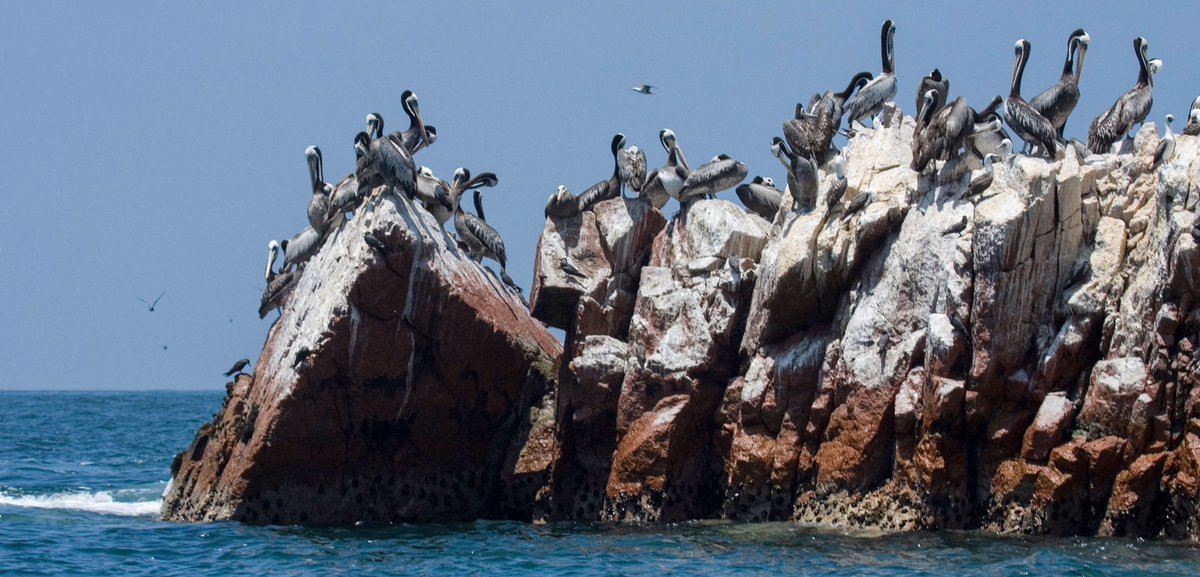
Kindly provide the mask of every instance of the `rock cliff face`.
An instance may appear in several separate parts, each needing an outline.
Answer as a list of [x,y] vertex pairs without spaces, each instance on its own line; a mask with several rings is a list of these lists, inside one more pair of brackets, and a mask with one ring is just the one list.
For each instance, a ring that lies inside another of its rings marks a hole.
[[[320,252],[311,260],[282,313],[272,327],[252,378],[243,376],[231,385],[222,411],[199,431],[191,447],[177,458],[171,487],[164,500],[163,517],[173,520],[235,519],[254,523],[313,524],[447,520],[529,515],[534,491],[545,483],[546,462],[535,441],[552,412],[556,361],[562,352],[558,342],[495,277],[468,259],[429,214],[406,199],[386,194],[363,217],[351,220],[327,238]],[[362,236],[369,230],[389,248],[386,254],[368,247]]]
[[[791,212],[789,195],[773,223],[724,200],[703,200],[669,221],[646,202],[614,198],[572,218],[548,218],[539,245],[530,309],[533,316],[567,333],[563,349],[496,280],[465,259],[424,213],[401,200],[386,200],[363,222],[352,221],[327,242],[268,337],[255,377],[235,382],[222,412],[183,454],[163,510],[167,518],[316,523],[504,517],[538,520],[673,521],[696,518],[783,520],[895,530],[973,528],[1005,533],[1143,535],[1200,538],[1200,306],[1200,252],[1196,220],[1200,186],[1200,139],[1179,135],[1174,161],[1151,167],[1157,136],[1149,124],[1117,154],[1082,157],[1069,145],[1058,161],[1019,157],[996,165],[993,185],[977,198],[964,198],[969,180],[984,174],[966,163],[942,166],[937,178],[910,171],[912,122],[892,109],[879,130],[862,129],[843,149],[848,186],[842,202],[829,207],[823,197],[833,181],[831,166],[822,167],[821,196],[811,213]],[[385,258],[360,241],[367,226],[398,247]]]

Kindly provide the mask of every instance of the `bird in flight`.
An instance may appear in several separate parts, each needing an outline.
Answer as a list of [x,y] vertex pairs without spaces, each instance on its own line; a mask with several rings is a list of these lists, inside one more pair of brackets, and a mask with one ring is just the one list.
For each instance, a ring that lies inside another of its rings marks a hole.
[[631,89],[642,94],[653,94],[652,89],[656,87],[646,84],[639,84]]
[[165,294],[164,290],[152,303],[148,302],[144,299],[139,296],[136,298],[148,307],[149,312],[154,312],[157,304]]

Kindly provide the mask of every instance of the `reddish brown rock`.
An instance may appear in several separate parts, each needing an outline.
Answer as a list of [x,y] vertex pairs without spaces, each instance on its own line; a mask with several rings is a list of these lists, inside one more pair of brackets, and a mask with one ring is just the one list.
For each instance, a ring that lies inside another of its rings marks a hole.
[[[465,257],[425,211],[408,200],[388,195],[331,235],[311,261],[271,330],[252,378],[242,377],[232,387],[222,410],[178,462],[172,485],[164,500],[163,516],[172,520],[234,519],[254,523],[337,524],[529,516],[533,492],[545,482],[547,461],[537,455],[537,443],[550,443],[545,397],[554,391],[553,365],[561,347],[493,275]],[[369,247],[362,238],[370,230],[390,248],[387,256]],[[517,439],[534,441],[533,446],[512,447]]]

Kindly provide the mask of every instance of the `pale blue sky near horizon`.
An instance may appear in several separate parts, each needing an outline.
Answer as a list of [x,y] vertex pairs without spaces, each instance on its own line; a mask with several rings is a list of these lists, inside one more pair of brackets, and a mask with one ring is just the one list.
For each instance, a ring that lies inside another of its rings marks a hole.
[[[785,179],[768,146],[798,102],[826,89],[840,90],[856,71],[880,72],[879,29],[886,18],[895,20],[899,105],[910,115],[919,78],[937,66],[951,82],[951,99],[962,94],[974,107],[1008,91],[1015,40],[1026,37],[1033,45],[1022,93],[1029,98],[1058,80],[1070,31],[1082,26],[1093,36],[1081,83],[1082,99],[1067,126],[1067,136],[1085,139],[1087,124],[1137,80],[1132,38],[1146,36],[1152,57],[1163,59],[1151,121],[1173,112],[1180,131],[1200,86],[1200,71],[1192,62],[1195,7],[1113,2],[1010,2],[988,6],[945,2],[735,3],[730,2],[362,2],[328,7],[310,3],[17,3],[6,5],[0,24],[0,156],[6,179],[4,227],[0,227],[0,389],[217,389],[228,380],[220,374],[240,357],[257,358],[272,318],[256,318],[268,240],[287,238],[305,226],[309,192],[303,149],[313,143],[324,151],[326,179],[334,182],[353,169],[352,139],[369,112],[381,112],[392,129],[407,125],[398,97],[405,88],[417,92],[425,119],[438,128],[439,140],[415,159],[447,180],[456,166],[498,173],[500,185],[484,194],[489,220],[505,236],[513,278],[528,290],[545,199],[561,183],[578,193],[611,173],[610,138],[618,131],[646,151],[651,168],[665,161],[656,133],[670,126],[693,166],[724,152],[748,164],[750,173]],[[137,300],[167,291],[154,313]],[[641,96],[630,89],[641,82],[657,85],[657,95]]]

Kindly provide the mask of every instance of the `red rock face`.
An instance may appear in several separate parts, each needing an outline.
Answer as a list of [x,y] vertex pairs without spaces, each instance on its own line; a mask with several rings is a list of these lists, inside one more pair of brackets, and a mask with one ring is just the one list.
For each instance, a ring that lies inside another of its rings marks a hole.
[[[494,277],[463,256],[427,213],[407,200],[389,196],[331,236],[314,259],[271,330],[253,378],[241,377],[231,388],[222,412],[199,433],[191,449],[182,454],[163,508],[165,518],[175,520],[235,519],[253,523],[337,524],[529,516],[534,491],[545,483],[547,460],[539,457],[536,442],[548,440],[537,410],[554,388],[553,362],[562,352],[557,342]],[[366,246],[361,235],[370,229],[390,247],[387,256]],[[509,448],[518,437],[522,446]]]

